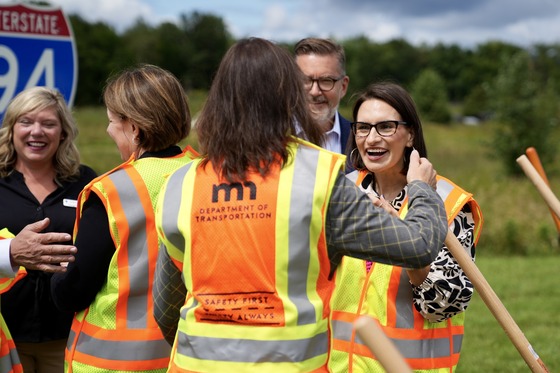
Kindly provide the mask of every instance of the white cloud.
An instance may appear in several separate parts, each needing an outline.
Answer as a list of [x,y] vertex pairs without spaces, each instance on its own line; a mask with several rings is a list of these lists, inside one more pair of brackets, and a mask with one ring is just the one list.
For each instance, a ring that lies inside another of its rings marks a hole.
[[159,17],[153,18],[157,13],[155,9],[141,0],[105,0],[87,1],[65,0],[51,0],[52,4],[61,7],[66,14],[78,14],[89,22],[97,22],[101,21],[109,24],[119,31],[121,31],[125,29],[135,22],[139,17],[148,20],[153,19],[152,24],[159,24],[163,18]]
[[342,2],[338,0],[286,0],[282,1],[220,0],[50,0],[54,4],[61,6],[66,13],[77,13],[90,22],[106,22],[120,32],[131,26],[140,16],[149,23],[156,25],[164,21],[177,21],[179,14],[188,14],[195,10],[221,17],[234,37],[258,36],[278,41],[292,42],[308,36],[331,37],[342,39],[358,35],[366,35],[372,40],[382,42],[395,38],[404,38],[413,44],[442,42],[473,46],[493,38],[525,46],[536,43],[551,43],[560,42],[560,3],[556,0],[533,0],[529,2],[515,2],[508,0],[471,0],[465,1],[427,0],[419,2],[407,0],[349,0]]
[[282,5],[278,4],[274,4],[267,7],[264,14],[264,26],[267,28],[275,29],[282,26],[286,21],[286,10]]

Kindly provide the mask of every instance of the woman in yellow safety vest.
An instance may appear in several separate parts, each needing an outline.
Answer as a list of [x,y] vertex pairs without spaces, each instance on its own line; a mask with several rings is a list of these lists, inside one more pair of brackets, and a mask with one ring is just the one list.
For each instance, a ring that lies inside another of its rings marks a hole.
[[173,173],[160,194],[156,215],[156,225],[166,249],[160,250],[154,286],[155,316],[165,335],[173,344],[169,372],[326,372],[329,349],[329,302],[333,287],[331,276],[343,255],[420,269],[434,260],[430,250],[438,251],[447,229],[442,201],[428,183],[435,175],[430,163],[413,152],[408,176],[411,182],[410,199],[415,201],[403,221],[374,205],[341,171],[346,158],[293,136],[300,128],[310,142],[320,143],[321,131],[310,115],[301,72],[288,50],[264,39],[251,38],[238,41],[224,56],[197,122],[196,129],[203,156]]
[[[463,334],[464,311],[467,307],[473,293],[473,286],[444,244],[440,249],[437,258],[429,265],[420,269],[405,268],[345,257],[337,274],[335,290],[332,300],[332,350],[329,363],[333,372],[384,372],[384,368],[357,336],[351,324],[359,316],[364,314],[374,317],[399,350],[411,368],[417,372],[453,372],[458,362]],[[411,205],[406,174],[410,155],[414,148],[425,158],[427,153],[419,117],[412,99],[406,90],[397,84],[383,82],[370,85],[358,98],[353,109],[354,116],[351,161],[356,170],[347,175],[363,192],[373,195],[376,203],[405,218]],[[482,224],[482,213],[472,195],[444,177],[438,176],[436,188],[445,205],[449,227],[473,259]]]
[[[14,342],[2,315],[0,313],[0,372],[11,373],[18,373],[23,372],[23,368],[16,350]],[[26,272],[24,268],[20,267],[21,268],[13,278],[0,278],[0,294],[9,290],[14,283],[25,276]]]
[[76,311],[68,341],[65,358],[65,371],[72,372],[108,371],[115,372],[164,372],[167,368],[171,346],[166,342],[153,317],[152,284],[159,244],[154,223],[154,207],[160,190],[166,178],[176,169],[191,161],[195,153],[189,148],[182,150],[177,144],[188,135],[190,128],[190,114],[183,88],[177,79],[168,71],[152,65],[143,65],[125,71],[109,79],[103,94],[109,120],[107,131],[116,144],[124,163],[94,180],[85,187],[78,200],[76,225],[74,233],[77,252],[75,262],[68,265],[67,272],[54,276],[51,288],[54,300],[59,309]]
[[[15,344],[4,320],[0,312],[0,372],[11,373],[23,373],[23,368],[16,350]],[[1,294],[7,291],[20,279],[26,275],[26,271],[24,267],[20,267],[15,273],[9,273],[10,277],[4,277],[0,274],[0,294]],[[0,239],[12,238],[14,236],[4,227],[0,232]]]

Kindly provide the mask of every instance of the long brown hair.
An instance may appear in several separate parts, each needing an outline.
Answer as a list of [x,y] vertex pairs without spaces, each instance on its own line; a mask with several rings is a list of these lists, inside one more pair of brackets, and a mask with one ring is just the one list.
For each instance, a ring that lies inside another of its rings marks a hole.
[[286,146],[298,127],[302,129],[308,140],[319,145],[323,134],[308,112],[307,100],[302,81],[303,77],[293,58],[287,50],[269,41],[258,38],[241,39],[229,49],[222,60],[210,89],[207,100],[196,123],[199,144],[202,154],[207,157],[203,164],[210,162],[222,177],[230,181],[245,181],[248,170],[257,171],[265,177],[274,163],[279,162],[283,165],[289,161],[289,153]]

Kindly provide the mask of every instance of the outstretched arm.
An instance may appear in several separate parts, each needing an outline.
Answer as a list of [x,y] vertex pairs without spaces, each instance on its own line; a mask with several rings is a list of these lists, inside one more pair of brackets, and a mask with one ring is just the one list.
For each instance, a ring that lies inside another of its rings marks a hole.
[[411,153],[409,170],[407,175],[409,199],[409,209],[404,221],[380,207],[374,205],[369,197],[342,174],[337,178],[328,206],[326,224],[326,235],[332,271],[338,265],[343,255],[388,264],[417,269],[425,267],[434,260],[442,246],[448,230],[446,215],[443,201],[431,186],[436,175],[432,165],[426,158],[420,158],[416,150]]
[[49,217],[42,220],[26,226],[9,242],[10,258],[12,266],[22,266],[28,269],[45,271],[46,272],[62,272],[66,271],[66,267],[60,264],[74,261],[74,255],[77,251],[75,246],[58,243],[63,242],[71,241],[71,235],[67,233],[57,233],[53,232],[45,233],[41,233],[50,223]]

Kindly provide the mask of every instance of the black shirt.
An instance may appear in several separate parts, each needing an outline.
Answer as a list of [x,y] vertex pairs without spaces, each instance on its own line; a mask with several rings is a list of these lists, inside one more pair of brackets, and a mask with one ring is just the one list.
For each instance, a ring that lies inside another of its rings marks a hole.
[[[83,207],[75,243],[78,250],[74,263],[70,263],[66,272],[56,274],[51,281],[51,293],[55,304],[58,308],[67,312],[78,312],[90,306],[97,294],[106,282],[108,270],[116,249],[110,230],[107,212],[103,203],[95,193],[90,193]],[[177,146],[172,146],[163,150],[143,153],[139,158],[153,157],[162,158],[175,156],[181,153],[181,148]]]
[[[41,203],[35,198],[26,185],[22,174],[14,170],[9,176],[0,179],[0,228],[8,228],[11,233],[17,234],[27,225],[48,217],[50,218],[50,224],[43,232],[63,232],[72,235],[76,214],[75,202],[84,186],[97,175],[90,167],[81,165],[79,178],[75,181],[63,183]],[[27,270],[28,274],[14,285],[11,290],[1,295],[2,314],[7,324],[13,338],[17,342],[35,343],[55,340],[66,339],[70,329],[73,313],[67,312],[61,312],[55,307],[50,294],[50,280],[52,275],[41,271]]]

